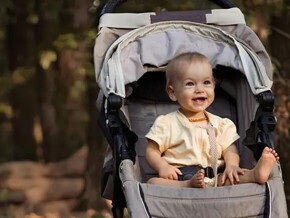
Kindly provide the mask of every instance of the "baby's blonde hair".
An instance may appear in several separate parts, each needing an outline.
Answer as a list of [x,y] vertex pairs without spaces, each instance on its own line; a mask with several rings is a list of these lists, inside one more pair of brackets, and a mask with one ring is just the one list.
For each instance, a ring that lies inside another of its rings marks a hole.
[[177,75],[183,72],[190,64],[199,62],[203,62],[209,64],[211,67],[211,65],[207,57],[200,53],[196,52],[187,52],[189,53],[184,53],[177,56],[170,61],[167,67],[166,72],[166,88],[167,90],[168,86],[172,84],[172,80],[173,82],[176,78],[176,74]]

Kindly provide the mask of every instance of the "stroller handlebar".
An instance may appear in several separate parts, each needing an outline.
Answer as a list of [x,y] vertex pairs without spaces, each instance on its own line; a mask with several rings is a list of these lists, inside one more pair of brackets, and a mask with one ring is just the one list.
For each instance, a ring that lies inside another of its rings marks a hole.
[[208,0],[214,3],[222,8],[226,9],[235,7],[235,5],[230,1],[232,0]]
[[118,6],[127,1],[128,0],[109,0],[104,6],[102,9],[100,14],[101,16],[106,13],[110,13],[114,11]]
[[[106,13],[110,13],[114,11],[118,6],[127,1],[128,0],[109,0],[104,6],[102,9],[100,14],[101,16]],[[231,8],[236,6],[230,1],[232,0],[208,0],[214,3],[222,8],[226,9]]]

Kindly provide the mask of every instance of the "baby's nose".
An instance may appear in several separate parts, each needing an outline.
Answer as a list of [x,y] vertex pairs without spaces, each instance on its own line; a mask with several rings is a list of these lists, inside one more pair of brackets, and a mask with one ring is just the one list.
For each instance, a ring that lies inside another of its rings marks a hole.
[[204,90],[203,86],[201,85],[197,85],[195,91],[196,92],[203,92]]

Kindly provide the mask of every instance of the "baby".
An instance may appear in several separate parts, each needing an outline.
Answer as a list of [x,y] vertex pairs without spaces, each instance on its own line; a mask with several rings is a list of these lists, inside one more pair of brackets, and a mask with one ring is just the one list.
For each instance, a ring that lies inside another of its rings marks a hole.
[[[234,142],[239,138],[234,123],[229,119],[219,117],[206,111],[214,100],[214,94],[215,82],[213,76],[212,67],[208,60],[204,55],[195,52],[182,54],[174,58],[168,65],[166,73],[167,84],[166,85],[166,90],[171,100],[177,101],[180,107],[177,111],[158,117],[146,137],[148,140],[148,144],[145,155],[148,164],[159,174],[148,180],[148,183],[168,186],[183,187],[193,187],[200,188],[217,185],[219,186],[243,183],[255,182],[261,184],[266,182],[276,162],[279,158],[275,150],[267,147],[263,150],[261,157],[255,167],[251,170],[239,168],[239,163],[240,159]],[[215,175],[215,179],[211,180],[205,177],[205,168],[212,167]],[[225,166],[223,173],[217,173],[216,169],[221,166]]]

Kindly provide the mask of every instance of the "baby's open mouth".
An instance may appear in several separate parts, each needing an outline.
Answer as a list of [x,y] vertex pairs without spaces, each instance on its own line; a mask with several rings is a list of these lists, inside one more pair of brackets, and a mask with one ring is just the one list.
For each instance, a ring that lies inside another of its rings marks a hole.
[[197,103],[205,102],[204,101],[208,98],[204,97],[196,97],[198,98],[194,98],[193,101]]

